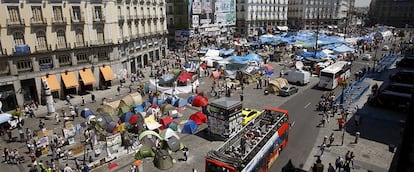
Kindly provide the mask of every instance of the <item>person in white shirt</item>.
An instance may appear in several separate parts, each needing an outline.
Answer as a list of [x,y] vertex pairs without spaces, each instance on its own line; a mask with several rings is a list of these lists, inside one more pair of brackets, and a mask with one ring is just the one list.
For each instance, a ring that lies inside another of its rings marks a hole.
[[64,172],[72,172],[74,171],[70,168],[72,167],[67,166],[69,165],[67,163],[65,169],[64,167]]

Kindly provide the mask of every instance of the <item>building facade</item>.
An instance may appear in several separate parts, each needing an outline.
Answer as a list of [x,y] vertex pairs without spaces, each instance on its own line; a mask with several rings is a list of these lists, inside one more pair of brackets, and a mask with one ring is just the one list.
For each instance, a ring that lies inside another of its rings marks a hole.
[[369,15],[368,13],[369,18],[369,22],[371,25],[380,24],[397,27],[414,27],[414,1],[406,0],[372,0],[370,4]]
[[298,29],[313,30],[318,28],[339,28],[344,27],[348,24],[347,21],[356,1],[354,0],[289,0],[289,8],[288,13],[289,27]]
[[282,31],[286,31],[287,29],[288,0],[237,0],[237,18],[236,31],[241,37],[254,36],[265,34],[268,32],[272,33],[277,30]]
[[167,52],[165,0],[89,0],[85,1],[77,0],[1,0],[0,5],[0,31],[0,100],[3,105],[2,111],[8,111],[31,101],[44,103],[44,94],[41,78],[45,77],[55,98],[62,98],[69,94],[83,93],[90,90],[107,88],[114,82],[124,79],[131,73],[136,73],[139,68],[149,65],[153,62],[165,57]]
[[234,31],[234,27],[236,23],[236,0],[214,0],[210,1],[198,0],[171,0],[167,10],[169,21],[168,20],[169,36],[169,41],[176,47],[186,48],[188,45],[192,46],[203,40],[207,40],[216,45],[226,43],[230,40]]

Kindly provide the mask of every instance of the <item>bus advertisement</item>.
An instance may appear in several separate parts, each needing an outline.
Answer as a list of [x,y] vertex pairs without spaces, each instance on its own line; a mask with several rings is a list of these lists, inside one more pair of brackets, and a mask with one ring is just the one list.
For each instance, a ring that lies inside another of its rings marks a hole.
[[284,149],[288,141],[288,132],[289,128],[288,111],[286,110],[275,108],[265,108],[260,116],[250,122],[240,130],[240,132],[227,140],[223,145],[216,150],[212,150],[207,153],[205,171],[208,172],[245,172],[258,171],[267,172],[278,157],[280,152]]
[[345,61],[339,61],[331,65],[320,71],[320,75],[319,76],[320,80],[318,84],[318,87],[331,90],[335,89],[338,85],[338,84],[347,79],[351,76],[351,62]]

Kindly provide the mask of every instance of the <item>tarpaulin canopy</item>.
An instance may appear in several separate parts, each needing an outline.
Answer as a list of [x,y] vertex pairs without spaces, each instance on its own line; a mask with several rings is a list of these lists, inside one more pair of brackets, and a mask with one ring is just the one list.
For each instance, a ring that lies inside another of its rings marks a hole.
[[267,89],[269,93],[275,93],[275,94],[279,93],[280,89],[288,84],[288,81],[286,79],[282,78],[277,78],[277,79],[269,81],[269,84],[267,88],[265,89]]
[[108,125],[106,129],[107,132],[112,133],[113,133],[116,128],[118,125],[118,123],[114,121],[111,121]]
[[346,46],[348,45],[341,45],[341,46],[334,48],[333,51],[337,53],[354,52],[355,50],[356,49]]
[[195,132],[198,127],[198,125],[196,124],[197,123],[191,120],[188,120],[184,125],[182,130],[182,134],[183,133],[193,134]]
[[86,119],[87,118],[89,117],[87,116],[94,115],[95,115],[93,111],[88,108],[84,108],[81,112],[80,116],[81,114],[81,118],[82,117]]
[[166,117],[161,118],[159,123],[162,125],[160,128],[162,130],[169,127],[168,126],[168,125],[173,122],[175,121],[169,116],[164,116]]
[[207,122],[207,118],[206,115],[199,111],[195,113],[190,116],[189,119],[194,121],[194,123],[195,121],[197,125],[200,125]]
[[12,115],[11,114],[3,113],[1,114],[0,115],[0,124],[7,122],[11,119]]
[[178,81],[182,82],[186,82],[192,80],[193,74],[191,73],[185,72],[181,72],[179,76],[178,77]]
[[198,95],[199,96],[194,97],[193,101],[192,102],[192,106],[199,107],[203,107],[208,105],[208,99],[206,97]]
[[176,137],[177,139],[181,139],[180,138],[174,130],[170,128],[168,128],[160,132],[160,135],[163,139],[168,141],[168,139],[172,137]]

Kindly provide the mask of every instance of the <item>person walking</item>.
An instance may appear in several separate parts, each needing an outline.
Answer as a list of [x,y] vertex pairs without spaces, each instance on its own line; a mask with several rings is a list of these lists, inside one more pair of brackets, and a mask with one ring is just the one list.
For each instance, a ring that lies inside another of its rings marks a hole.
[[335,161],[335,170],[340,169],[342,168],[344,161],[343,163],[343,158],[340,156],[338,156]]
[[71,105],[70,97],[69,93],[67,96],[66,94],[66,100],[68,105]]
[[81,97],[82,101],[81,107],[82,106],[86,105],[85,104],[85,100],[83,96]]
[[32,132],[30,128],[26,128],[26,136],[27,140],[31,140],[33,137]]
[[329,145],[330,147],[333,143],[335,138],[334,137],[334,133],[332,132],[329,138]]
[[79,115],[79,106],[75,105],[74,109],[76,114],[76,117],[80,116]]
[[94,94],[91,94],[91,102],[94,103],[96,102],[96,98]]
[[183,161],[187,161],[189,153],[188,147],[185,146],[182,150],[183,152],[184,157]]
[[120,87],[121,86],[118,86],[117,89],[117,96],[120,96],[120,90],[121,92]]
[[329,162],[328,171],[329,172],[335,172],[336,171],[332,164],[330,163]]
[[54,114],[55,116],[54,115],[55,119],[57,125],[58,124],[60,123],[59,114],[55,112]]
[[320,155],[320,157],[322,157],[324,153],[326,146],[326,144],[322,144],[320,147],[320,152],[321,150]]

